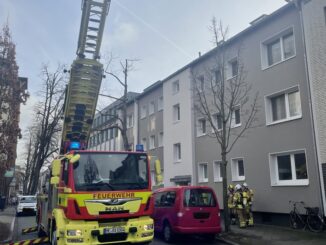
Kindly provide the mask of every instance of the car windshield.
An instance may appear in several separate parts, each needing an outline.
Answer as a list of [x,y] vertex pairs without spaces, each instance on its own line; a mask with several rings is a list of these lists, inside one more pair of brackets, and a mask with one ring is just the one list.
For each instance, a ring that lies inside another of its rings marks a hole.
[[95,191],[128,190],[147,189],[149,184],[148,178],[147,159],[147,154],[131,153],[81,153],[79,161],[74,163],[74,177],[75,189],[78,191]]
[[21,197],[19,202],[22,203],[36,203],[36,197],[32,196],[30,197]]
[[184,193],[184,200],[183,202],[185,207],[214,207],[216,206],[216,202],[213,194],[211,190],[203,189],[186,189]]

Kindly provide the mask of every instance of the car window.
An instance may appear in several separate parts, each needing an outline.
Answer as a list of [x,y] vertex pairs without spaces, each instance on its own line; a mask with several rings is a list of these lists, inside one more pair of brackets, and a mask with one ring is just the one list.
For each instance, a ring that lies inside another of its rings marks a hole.
[[36,203],[36,197],[21,197],[19,202],[22,203]]
[[174,206],[175,201],[176,197],[176,193],[175,191],[171,191],[169,192],[165,192],[157,193],[155,196],[155,206],[158,207],[170,207]]
[[213,194],[211,190],[203,189],[189,189],[184,191],[184,198],[183,203],[185,207],[214,207],[216,206],[216,202]]

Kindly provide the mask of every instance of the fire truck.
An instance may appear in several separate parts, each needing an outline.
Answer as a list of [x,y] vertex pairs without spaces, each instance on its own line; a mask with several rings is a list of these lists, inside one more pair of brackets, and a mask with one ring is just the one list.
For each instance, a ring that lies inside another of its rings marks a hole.
[[149,156],[141,150],[120,152],[94,151],[87,150],[87,145],[94,116],[101,83],[103,76],[103,66],[99,61],[99,52],[103,34],[105,20],[110,8],[110,0],[82,0],[82,16],[78,41],[77,56],[70,69],[70,79],[66,91],[66,96],[64,104],[64,119],[60,155],[52,162],[48,188],[38,196],[37,223],[37,229],[39,236],[47,236],[52,244],[93,244],[148,243],[154,238],[153,221],[150,217],[153,211],[153,201],[151,197],[151,181],[149,167]]

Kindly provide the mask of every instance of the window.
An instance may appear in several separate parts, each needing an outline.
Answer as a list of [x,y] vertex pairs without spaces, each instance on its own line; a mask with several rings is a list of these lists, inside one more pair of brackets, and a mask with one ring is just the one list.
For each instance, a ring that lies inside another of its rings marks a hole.
[[198,172],[198,178],[199,182],[208,182],[208,164],[206,163],[200,163],[198,167],[199,167]]
[[179,143],[177,143],[173,145],[174,157],[174,161],[176,162],[180,162],[181,160],[181,144]]
[[218,114],[217,113],[213,115],[213,122],[217,130],[221,130],[222,128],[222,117]]
[[146,138],[143,138],[141,141],[142,146],[143,144],[144,150],[145,152],[147,149],[147,142]]
[[293,30],[294,29],[290,28],[271,38],[267,40],[262,43],[262,67],[263,69],[286,60],[294,56],[295,56],[295,44]]
[[199,76],[198,78],[198,82],[197,86],[199,86],[197,88],[199,92],[200,92],[204,91],[205,85],[205,81],[204,76]]
[[326,25],[326,7],[324,7],[324,13],[325,23]]
[[180,89],[179,83],[178,79],[176,82],[175,80],[172,84],[172,88],[173,94],[174,94],[178,93]]
[[202,119],[204,118],[198,120],[197,135],[197,136],[201,136],[206,134],[206,119]]
[[180,104],[177,104],[173,106],[173,121],[175,122],[180,120]]
[[155,194],[155,199],[154,203],[155,207],[173,207],[175,203],[176,196],[176,192],[175,191],[171,191],[169,192],[159,192]]
[[267,124],[271,124],[300,118],[302,117],[301,105],[300,92],[298,91],[298,87],[295,87],[283,92],[272,95],[266,97],[266,118]]
[[232,159],[231,171],[232,173],[232,181],[241,181],[245,180],[244,166],[244,162],[243,159]]
[[160,98],[159,96],[158,103],[158,111],[163,110],[163,104],[164,100],[163,102],[163,96],[161,96]]
[[236,58],[231,60],[228,63],[228,79],[232,78],[238,75],[238,62]]
[[215,73],[215,81],[216,85],[220,83],[221,83],[222,79],[222,77],[221,70],[216,70]]
[[155,102],[153,101],[151,101],[149,105],[149,115],[154,114],[155,110]]
[[270,154],[271,183],[273,185],[308,185],[309,183],[306,162],[305,150],[299,150],[299,151],[279,153]]
[[[119,131],[119,129],[118,128],[114,128],[114,137],[118,137]],[[116,124],[116,126],[117,126],[117,125]]]
[[214,197],[213,192],[210,190],[195,188],[191,189],[186,189],[184,192],[184,196],[183,203],[184,207],[215,207],[216,205],[216,201]]
[[149,141],[149,149],[154,149],[155,147],[155,135],[151,135]]
[[221,182],[223,180],[222,175],[222,166],[221,161],[214,161],[213,169],[214,173],[214,181],[217,182]]
[[234,127],[232,128],[236,127],[241,126],[241,119],[240,110],[240,106],[237,106],[233,109],[232,114],[231,123],[231,127]]
[[133,114],[131,114],[127,116],[127,128],[129,128],[133,127]]
[[141,108],[140,114],[140,118],[142,119],[145,118],[147,113],[147,109],[146,105],[143,105]]
[[163,132],[160,132],[158,138],[158,146],[161,147],[163,146],[164,142],[164,136]]
[[106,129],[105,132],[105,140],[107,141],[109,138],[109,129]]

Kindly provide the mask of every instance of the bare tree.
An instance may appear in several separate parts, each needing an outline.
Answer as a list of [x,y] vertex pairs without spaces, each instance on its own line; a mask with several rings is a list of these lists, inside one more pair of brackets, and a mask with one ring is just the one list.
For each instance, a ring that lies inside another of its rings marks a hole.
[[[222,21],[218,23],[214,17],[210,28],[214,38],[213,42],[216,47],[213,56],[209,65],[204,66],[201,71],[193,69],[192,76],[194,92],[196,117],[199,118],[198,123],[198,130],[202,130],[209,136],[215,139],[221,155],[221,169],[223,180],[223,195],[225,230],[228,233],[230,226],[229,211],[227,203],[227,156],[237,142],[239,138],[244,137],[247,130],[255,126],[257,118],[256,117],[258,110],[257,102],[258,94],[252,93],[251,85],[246,80],[246,73],[244,65],[241,59],[241,43],[235,52],[237,58],[229,65],[229,60],[234,54],[229,52],[229,47],[226,42],[228,29],[223,27]],[[241,117],[241,126],[237,127],[240,123]],[[211,130],[205,128],[209,126]]]
[[40,173],[42,167],[49,157],[53,157],[53,154],[57,153],[59,149],[58,150],[59,135],[61,131],[61,125],[60,121],[63,111],[64,89],[64,78],[62,66],[60,66],[53,72],[50,71],[48,66],[44,65],[42,69],[42,73],[43,87],[40,92],[41,100],[35,107],[36,115],[33,125],[29,129],[30,138],[27,147],[26,170],[26,176],[25,181],[27,185],[25,193],[34,195],[37,190]]
[[124,78],[120,78],[118,72],[111,71],[109,68],[113,60],[112,55],[108,59],[107,65],[105,71],[106,74],[114,78],[123,88],[123,94],[120,98],[113,96],[109,95],[101,94],[100,95],[116,100],[118,103],[115,108],[119,108],[120,114],[116,113],[117,114],[111,114],[99,112],[104,116],[108,116],[113,120],[118,121],[118,124],[112,125],[105,129],[108,129],[114,128],[120,131],[123,140],[123,144],[124,150],[129,150],[130,146],[127,134],[127,108],[129,100],[128,99],[128,76],[129,72],[133,70],[133,62],[137,60],[125,59],[124,63],[120,61],[121,70]]

